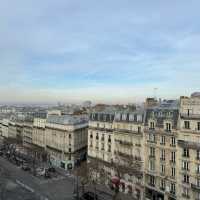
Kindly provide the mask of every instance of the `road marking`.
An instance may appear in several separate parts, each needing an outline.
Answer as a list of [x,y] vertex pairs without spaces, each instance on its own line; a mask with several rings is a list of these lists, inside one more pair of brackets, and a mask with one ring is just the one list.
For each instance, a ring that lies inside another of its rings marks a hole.
[[27,185],[18,180],[16,180],[16,183],[27,190],[33,193],[35,192],[34,189],[33,189]]

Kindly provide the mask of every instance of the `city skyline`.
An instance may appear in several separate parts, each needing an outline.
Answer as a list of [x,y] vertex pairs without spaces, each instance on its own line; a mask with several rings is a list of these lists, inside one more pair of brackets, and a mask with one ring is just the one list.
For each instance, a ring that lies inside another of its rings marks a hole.
[[45,102],[49,103],[58,101],[65,102],[79,102],[90,99],[94,102],[123,103],[143,101],[148,96],[154,96],[154,88],[158,88],[157,97],[178,98],[182,95],[186,95],[199,90],[200,81],[198,75],[200,59],[199,57],[200,49],[198,45],[200,41],[199,2],[195,1],[185,2],[178,0],[172,3],[160,1],[148,2],[143,1],[139,2],[127,0],[123,1],[103,1],[99,2],[71,0],[65,1],[27,1],[23,0],[14,2],[8,1],[1,3],[0,12],[0,57],[1,77],[0,82],[1,102]]

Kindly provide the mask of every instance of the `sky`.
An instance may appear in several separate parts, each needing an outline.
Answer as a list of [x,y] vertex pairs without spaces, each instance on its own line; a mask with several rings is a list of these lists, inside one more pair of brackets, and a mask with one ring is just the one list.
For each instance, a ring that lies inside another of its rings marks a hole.
[[148,96],[154,96],[154,88],[158,88],[155,96],[163,98],[177,98],[181,95],[190,95],[193,91],[200,91],[200,15],[199,11],[200,1],[172,0],[167,1],[159,0],[148,1],[144,0],[59,0],[0,0],[0,67],[1,71],[0,86],[0,102],[78,102],[89,100],[96,102],[123,103],[141,101]]

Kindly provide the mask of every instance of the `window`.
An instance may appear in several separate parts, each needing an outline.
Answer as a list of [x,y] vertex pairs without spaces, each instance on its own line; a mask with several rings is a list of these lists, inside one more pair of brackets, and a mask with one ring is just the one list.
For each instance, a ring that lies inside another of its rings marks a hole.
[[155,142],[155,134],[150,133],[149,136],[149,141],[154,142]]
[[176,187],[174,183],[171,183],[170,188],[170,193],[175,194],[176,192]]
[[166,131],[169,131],[170,133],[171,129],[171,123],[166,123]]
[[171,152],[171,160],[174,164],[176,161],[176,152]]
[[199,188],[200,186],[200,178],[197,178],[196,180],[196,184]]
[[163,148],[161,151],[161,158],[160,159],[164,161],[165,159],[165,150]]
[[111,136],[109,134],[108,142],[111,142]]
[[185,129],[190,129],[190,122],[188,121],[184,121]]
[[155,161],[154,160],[150,160],[149,163],[149,169],[150,171],[154,171],[155,169]]
[[175,137],[171,137],[171,146],[176,146],[176,138]]
[[101,146],[101,150],[104,150],[104,143],[102,143]]
[[91,140],[93,138],[93,134],[91,132],[90,136]]
[[199,160],[200,158],[200,150],[197,150],[197,154],[196,159]]
[[161,165],[161,174],[163,174],[164,176],[165,172],[165,165]]
[[71,152],[71,148],[69,148],[69,152]]
[[171,175],[174,179],[175,178],[176,172],[175,168],[173,166],[171,169]]
[[197,122],[197,130],[200,131],[200,122]]
[[154,129],[155,127],[155,123],[154,122],[150,122],[150,129]]
[[104,133],[101,138],[101,141],[104,141]]
[[97,132],[96,134],[96,140],[100,139],[99,138],[99,136]]
[[197,169],[196,169],[198,174],[200,174],[200,164],[197,164]]
[[111,145],[109,143],[108,148],[108,152],[111,152]]
[[198,192],[197,191],[196,200],[200,200],[200,192]]
[[150,147],[150,155],[151,157],[155,157],[155,148],[154,147]]
[[141,127],[138,127],[138,133],[141,133]]
[[163,179],[161,179],[160,184],[160,189],[164,191],[165,189],[165,180]]
[[161,136],[160,140],[160,144],[163,145],[165,145],[165,136]]
[[150,184],[151,186],[155,186],[155,177],[154,176],[150,176]]
[[188,183],[189,185],[189,175],[185,174],[183,177],[183,181],[184,183]]
[[183,150],[183,157],[189,157],[189,149],[185,148]]
[[69,134],[69,138],[71,139],[71,134]]
[[182,161],[182,169],[188,171],[189,169],[189,163],[186,161]]
[[185,197],[189,197],[189,189],[185,187],[184,186],[182,191],[183,191],[182,195]]

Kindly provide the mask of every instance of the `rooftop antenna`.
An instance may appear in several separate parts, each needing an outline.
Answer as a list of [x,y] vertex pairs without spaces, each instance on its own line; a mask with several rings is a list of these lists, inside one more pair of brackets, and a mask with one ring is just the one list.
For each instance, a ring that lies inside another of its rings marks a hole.
[[154,88],[154,99],[158,100],[157,99],[157,92],[158,88]]

